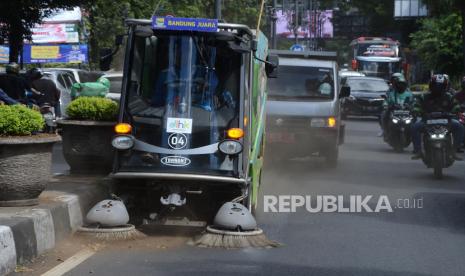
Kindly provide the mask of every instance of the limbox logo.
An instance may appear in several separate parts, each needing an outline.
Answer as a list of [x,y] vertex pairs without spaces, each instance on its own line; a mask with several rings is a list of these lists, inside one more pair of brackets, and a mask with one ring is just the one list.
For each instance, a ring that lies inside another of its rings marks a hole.
[[285,213],[295,212],[299,209],[303,208],[310,213],[360,213],[365,212],[369,213],[388,212],[388,213],[393,212],[393,209],[402,208],[406,209],[411,208],[423,208],[423,199],[400,199],[393,205],[386,194],[378,197],[371,195],[361,196],[363,195],[352,195],[348,196],[338,195],[339,196],[329,195],[306,196],[298,195],[282,195],[278,196],[264,195],[264,212]]

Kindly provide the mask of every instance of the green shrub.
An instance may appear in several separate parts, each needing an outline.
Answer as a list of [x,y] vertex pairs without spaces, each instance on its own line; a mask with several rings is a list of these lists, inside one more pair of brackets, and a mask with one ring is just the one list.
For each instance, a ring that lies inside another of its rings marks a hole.
[[23,136],[30,135],[43,129],[45,123],[43,118],[40,112],[30,109],[22,105],[0,105],[0,135],[5,136]]
[[109,99],[96,97],[80,97],[75,100],[71,102],[67,108],[67,112],[69,119],[80,120],[110,121],[116,120],[118,112],[118,105],[113,101]]

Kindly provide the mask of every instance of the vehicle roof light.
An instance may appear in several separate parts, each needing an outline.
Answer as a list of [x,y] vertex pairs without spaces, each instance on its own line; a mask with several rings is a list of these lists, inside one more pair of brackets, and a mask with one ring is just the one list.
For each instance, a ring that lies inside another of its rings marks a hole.
[[130,124],[124,123],[118,123],[114,128],[115,132],[118,134],[127,134],[131,133],[132,129],[132,126]]
[[227,134],[228,137],[232,139],[239,139],[243,137],[244,135],[244,131],[242,129],[238,128],[230,128],[232,129],[228,129]]

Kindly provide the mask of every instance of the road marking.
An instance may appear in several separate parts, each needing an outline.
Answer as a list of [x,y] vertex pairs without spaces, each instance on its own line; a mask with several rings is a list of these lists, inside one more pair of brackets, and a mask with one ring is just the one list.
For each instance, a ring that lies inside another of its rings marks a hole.
[[57,276],[62,275],[76,267],[87,259],[94,255],[96,252],[90,249],[83,249],[74,255],[55,267],[41,275],[42,276]]

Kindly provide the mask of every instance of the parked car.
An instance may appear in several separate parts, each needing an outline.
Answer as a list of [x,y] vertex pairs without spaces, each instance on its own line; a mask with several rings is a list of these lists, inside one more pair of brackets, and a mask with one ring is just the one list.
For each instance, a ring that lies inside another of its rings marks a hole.
[[112,73],[108,73],[103,76],[108,79],[110,82],[110,90],[106,97],[115,101],[119,102],[121,94],[122,84],[122,80],[123,76],[122,72],[116,72]]
[[339,71],[339,76],[341,85],[343,85],[345,84],[348,77],[364,77],[365,75],[364,73],[356,71],[352,71],[345,69],[343,69]]
[[104,75],[104,73],[96,71],[90,71],[82,69],[68,68],[47,68],[46,71],[53,72],[58,71],[71,73],[74,77],[75,80],[80,83],[87,82],[93,82],[103,75]]
[[390,88],[388,84],[384,79],[373,77],[348,77],[346,81],[345,85],[350,87],[351,95],[342,101],[342,116],[345,117],[349,115],[366,116],[380,116],[383,108],[383,103],[384,99],[382,95],[386,95]]
[[310,52],[269,51],[279,56],[279,78],[268,80],[267,121],[267,140],[269,144],[273,144],[273,155],[279,157],[304,157],[317,155],[325,158],[328,165],[332,167],[337,166],[339,145],[344,141],[344,125],[341,121],[340,114],[340,97],[350,96],[350,89],[346,87],[340,91],[336,54],[331,52]]

